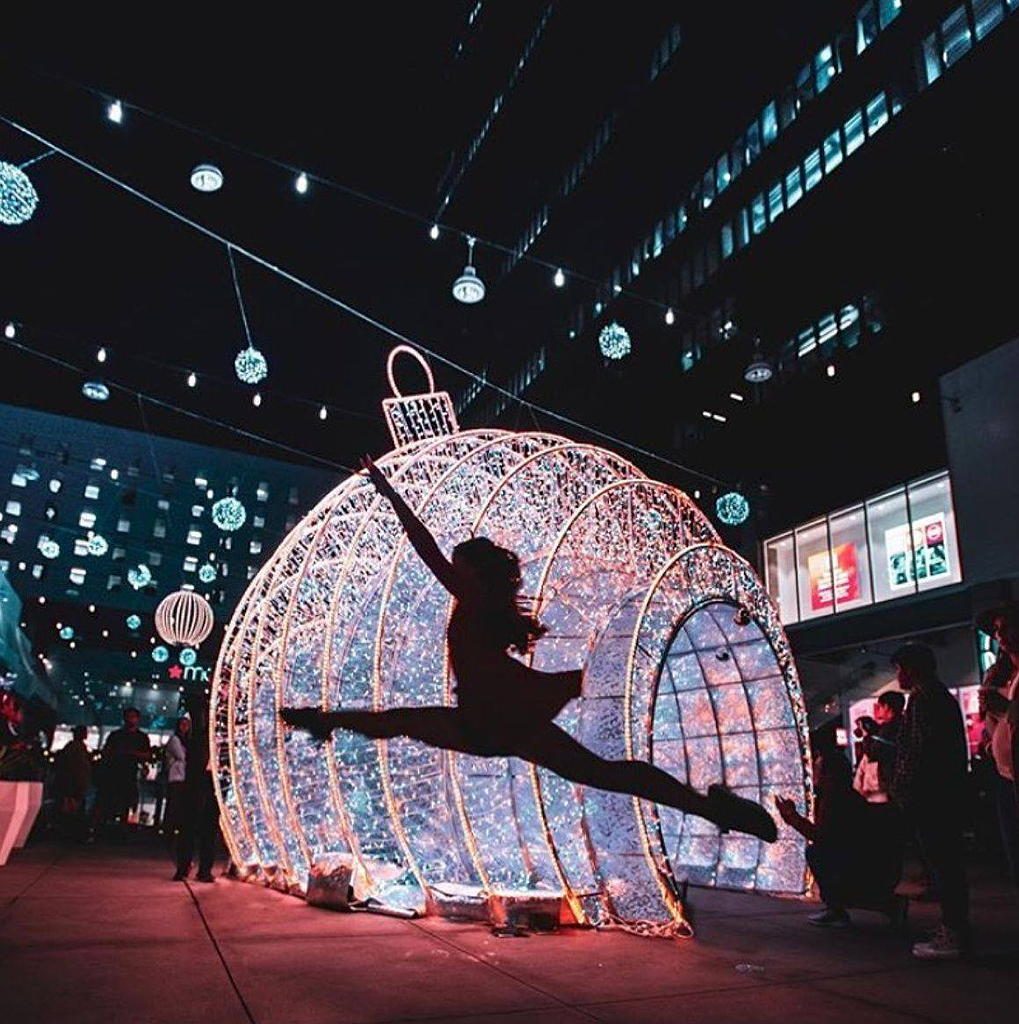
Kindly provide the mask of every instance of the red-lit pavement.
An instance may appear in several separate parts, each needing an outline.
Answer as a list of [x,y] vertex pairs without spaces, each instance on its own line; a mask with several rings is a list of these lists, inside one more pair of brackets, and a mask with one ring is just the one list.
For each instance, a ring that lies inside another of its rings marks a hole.
[[[912,960],[907,937],[892,933],[878,916],[859,914],[856,928],[822,933],[804,923],[816,905],[723,893],[695,892],[697,939],[680,942],[571,930],[525,938],[497,938],[484,926],[428,919],[414,922],[316,909],[281,894],[219,877],[214,885],[172,883],[169,859],[142,840],[122,846],[66,847],[43,843],[15,853],[0,874],[0,1019],[11,1024],[123,1023],[130,1024],[379,1022],[404,1020],[546,1024],[575,1021],[740,1024],[849,1021],[888,1024],[1013,1020],[1019,991],[1019,913],[1014,893],[999,882],[978,881],[973,895],[978,949],[968,963],[930,964]],[[934,907],[913,904],[909,929],[913,937],[934,923]]]

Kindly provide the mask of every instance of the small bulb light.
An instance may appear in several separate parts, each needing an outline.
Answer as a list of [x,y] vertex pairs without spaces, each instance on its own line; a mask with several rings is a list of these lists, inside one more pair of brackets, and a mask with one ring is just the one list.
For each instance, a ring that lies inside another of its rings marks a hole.
[[556,287],[559,288],[563,287],[565,283],[565,276],[561,268],[558,268],[555,272],[553,280]]

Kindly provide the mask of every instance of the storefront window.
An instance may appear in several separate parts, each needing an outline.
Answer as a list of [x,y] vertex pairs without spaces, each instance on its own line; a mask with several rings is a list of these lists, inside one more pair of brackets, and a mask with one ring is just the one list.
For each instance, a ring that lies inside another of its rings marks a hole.
[[826,519],[795,529],[797,585],[801,621],[832,614],[834,610],[832,591],[832,566],[828,543],[828,528]]
[[917,586],[922,591],[961,581],[962,577],[949,478],[942,473],[933,477],[911,483],[907,490],[914,540]]
[[797,622],[799,618],[796,590],[796,569],[793,537],[791,533],[769,540],[765,546],[765,573],[767,590],[778,607],[781,621],[785,623]]
[[865,513],[862,505],[831,515],[830,520],[831,544],[831,558],[834,575],[833,598],[836,611],[844,611],[870,604],[873,599],[871,584]]
[[824,616],[961,582],[962,578],[950,481],[947,473],[942,471],[797,528],[764,542],[765,579],[769,593],[779,608],[782,621],[788,623]]

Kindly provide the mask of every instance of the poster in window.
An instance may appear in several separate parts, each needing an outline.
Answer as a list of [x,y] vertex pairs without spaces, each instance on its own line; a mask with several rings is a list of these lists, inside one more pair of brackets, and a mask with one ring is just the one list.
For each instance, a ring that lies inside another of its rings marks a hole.
[[[840,604],[860,599],[860,585],[856,547],[854,543],[845,543],[832,548],[830,559],[828,551],[822,551],[808,557],[808,572],[810,580],[811,607],[814,612],[830,609],[836,599]],[[834,568],[834,586],[832,578],[832,568]]]
[[913,556],[911,560],[908,541],[909,524],[901,524],[885,531],[885,537],[890,585],[892,589],[911,588],[915,580],[921,580],[947,575],[950,571],[946,540],[946,528],[943,512],[916,520],[913,524]]

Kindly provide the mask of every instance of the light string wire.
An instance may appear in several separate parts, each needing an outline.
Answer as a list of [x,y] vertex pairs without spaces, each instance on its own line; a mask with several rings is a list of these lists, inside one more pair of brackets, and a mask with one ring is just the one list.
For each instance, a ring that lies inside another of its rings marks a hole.
[[[342,463],[336,462],[216,418],[184,408],[145,393],[108,377],[103,380],[112,388],[131,396],[141,398],[153,405],[195,420],[211,425],[260,444],[266,445],[302,458],[314,461],[332,470],[353,474],[359,471]],[[82,376],[88,376],[88,371],[70,361],[39,350],[15,340],[7,339],[5,344]]]
[[[544,259],[528,252],[519,253],[517,247],[478,235],[476,231],[463,229],[445,221],[439,221],[386,199],[381,198],[275,157],[247,147],[158,111],[131,102],[118,99],[123,109],[136,112],[198,138],[206,140],[234,152],[296,175],[303,174],[309,181],[424,226],[435,226],[462,241],[474,238],[482,247],[552,272],[561,270],[565,276],[598,289],[606,284],[606,280],[574,270],[566,264]],[[626,297],[661,311],[671,310],[677,319],[682,318],[691,324],[706,322],[706,316],[650,298],[626,287],[612,293],[613,298]],[[113,99],[113,94],[65,75],[39,68],[31,68],[33,73],[58,81],[106,101]]]
[[[103,345],[108,351],[116,354],[119,360],[130,360],[186,377],[192,372],[202,380],[232,387],[239,394],[250,394],[250,387],[239,384],[236,376],[227,376],[204,370],[198,375],[193,364],[185,365],[130,351],[126,346],[122,349],[106,341]],[[325,407],[328,413],[378,423],[377,416],[331,403],[307,398],[274,388],[259,387],[263,396],[308,407],[318,411]],[[14,325],[22,330],[29,328],[33,334],[66,342],[72,342],[83,347],[95,347],[95,338],[85,339],[67,332],[44,328],[18,320],[10,320]]]
[[[728,486],[721,479],[679,463],[651,450],[621,439],[575,419],[551,410],[517,395],[464,366],[400,332],[370,315],[316,286],[178,211],[4,115],[0,115],[0,120],[30,138],[51,148],[66,159],[217,243],[229,247],[305,291],[392,338],[421,352],[443,365],[475,381],[508,399],[558,422],[582,431],[673,468],[683,473],[718,486]],[[305,454],[296,449],[289,449],[299,454]]]
[[226,248],[229,261],[234,289],[240,312],[248,348],[253,348],[250,329],[239,281],[231,244],[227,243]]

